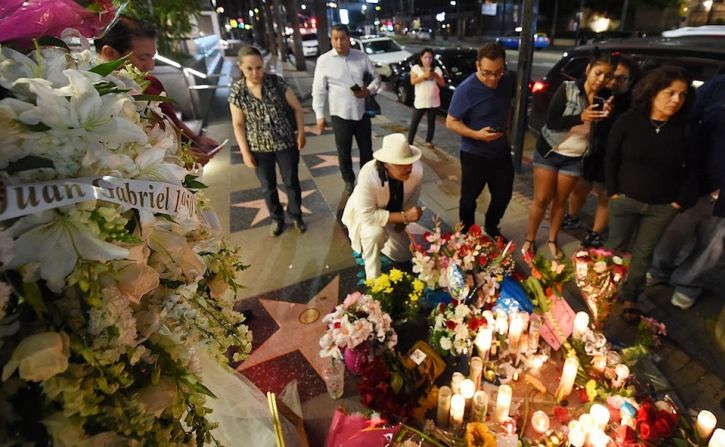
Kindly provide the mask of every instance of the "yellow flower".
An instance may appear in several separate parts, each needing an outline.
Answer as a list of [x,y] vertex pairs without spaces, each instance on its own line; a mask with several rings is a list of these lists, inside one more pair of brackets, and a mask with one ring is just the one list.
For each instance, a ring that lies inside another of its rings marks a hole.
[[409,299],[412,303],[416,302],[419,298],[420,297],[417,294],[413,293],[410,294],[409,295]]
[[394,283],[396,283],[403,279],[403,272],[397,269],[392,269],[389,274],[390,281]]
[[486,424],[481,422],[472,422],[467,424],[465,438],[467,447],[496,447],[496,441],[494,435],[490,432],[489,432]]
[[425,285],[421,280],[417,279],[415,279],[413,283],[413,285],[414,289],[417,294],[421,294],[423,290]]
[[389,294],[393,292],[393,288],[391,287],[387,287],[384,291],[384,292]]

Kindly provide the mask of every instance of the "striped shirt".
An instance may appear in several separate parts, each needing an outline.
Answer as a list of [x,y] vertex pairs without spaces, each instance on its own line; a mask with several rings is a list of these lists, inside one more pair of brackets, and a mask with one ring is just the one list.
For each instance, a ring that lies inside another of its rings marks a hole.
[[287,82],[278,75],[265,73],[262,83],[262,100],[256,97],[248,90],[244,77],[237,81],[231,86],[228,102],[243,110],[245,121],[246,138],[251,152],[271,152],[285,150],[295,146],[295,139],[294,130],[288,118],[287,112],[288,104],[284,96],[287,89]]

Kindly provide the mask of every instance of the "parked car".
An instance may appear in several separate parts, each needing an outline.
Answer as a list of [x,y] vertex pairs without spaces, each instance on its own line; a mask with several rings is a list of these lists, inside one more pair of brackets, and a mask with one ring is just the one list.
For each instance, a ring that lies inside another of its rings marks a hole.
[[303,53],[305,57],[314,57],[318,56],[318,41],[316,33],[312,32],[313,33],[305,33],[301,35]]
[[[437,65],[441,68],[445,82],[444,86],[440,88],[441,102],[441,108],[446,111],[456,87],[471,74],[476,71],[477,50],[468,48],[436,48],[433,53]],[[408,57],[405,61],[391,65],[392,73],[390,80],[399,102],[408,105],[412,105],[414,101],[414,87],[410,82],[410,73],[412,66],[419,63],[419,53]]]
[[[500,43],[505,49],[518,49],[520,42],[521,28],[517,27],[514,31],[511,31],[502,36],[496,38],[496,42]],[[538,50],[546,48],[550,45],[550,41],[545,33],[535,33],[533,38],[534,48]]]
[[375,65],[378,73],[386,80],[391,74],[390,64],[397,63],[403,61],[412,54],[406,50],[389,37],[369,36],[353,39],[351,43],[353,48],[364,52],[371,60]]
[[564,80],[573,80],[583,77],[588,60],[596,47],[599,51],[628,56],[638,62],[643,71],[665,64],[680,66],[688,70],[693,77],[693,85],[697,87],[707,80],[719,74],[725,73],[725,46],[713,45],[712,38],[700,38],[690,37],[685,39],[650,38],[646,39],[616,40],[578,47],[564,53],[562,57],[543,78],[530,84],[531,99],[528,124],[531,130],[538,133],[545,122],[546,114],[551,98]]
[[411,29],[407,31],[407,36],[415,39],[427,41],[432,39],[432,30],[428,28],[414,28],[416,29]]

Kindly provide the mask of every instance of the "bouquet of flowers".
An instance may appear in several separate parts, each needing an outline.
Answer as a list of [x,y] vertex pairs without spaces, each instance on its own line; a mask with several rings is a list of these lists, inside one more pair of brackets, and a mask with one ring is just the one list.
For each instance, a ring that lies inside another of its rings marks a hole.
[[627,263],[611,250],[603,248],[591,248],[587,250],[581,250],[575,253],[573,260],[575,267],[575,281],[578,286],[592,317],[592,326],[601,329],[609,314],[619,287],[626,277],[627,269]]
[[639,357],[650,353],[660,347],[662,343],[661,338],[667,335],[667,330],[665,324],[653,318],[641,316],[639,321],[637,338],[635,344],[624,349],[623,352],[626,360],[631,363],[635,362]]
[[320,338],[320,356],[343,360],[345,350],[354,350],[365,343],[369,345],[374,351],[392,350],[397,344],[397,335],[392,326],[392,318],[382,310],[381,304],[370,295],[365,295],[355,292],[347,296],[342,304],[338,305],[332,312],[324,317],[322,321],[328,325],[327,332]]
[[365,284],[368,288],[368,293],[379,302],[383,311],[388,313],[394,321],[402,318],[414,316],[417,311],[419,306],[419,302],[424,290],[424,283],[410,274],[397,269],[392,269],[389,273],[385,273],[374,279],[368,279]]
[[230,346],[237,362],[243,360],[251,350],[251,334],[233,307],[237,289],[237,274],[245,268],[237,249],[227,246],[217,231],[206,224],[195,182],[182,161],[184,153],[173,128],[165,122],[154,98],[141,96],[142,73],[122,67],[122,61],[97,65],[90,50],[71,52],[60,47],[38,47],[31,57],[0,46],[0,138],[3,197],[0,212],[0,363],[2,371],[0,438],[14,445],[185,445],[212,442],[214,424],[207,418],[206,399],[214,396],[201,381],[201,351],[208,352],[225,366]]
[[467,305],[457,300],[453,300],[450,304],[440,304],[431,312],[432,326],[430,340],[431,345],[443,355],[461,356],[472,353],[472,343],[480,329],[486,327],[488,323],[479,308]]
[[429,244],[427,248],[414,242],[413,270],[429,289],[444,288],[448,286],[447,271],[449,265],[454,264],[459,265],[464,272],[475,274],[479,284],[485,283],[485,277],[492,275],[500,279],[513,272],[515,265],[512,254],[513,250],[512,244],[505,244],[500,238],[495,240],[491,239],[476,225],[472,225],[466,234],[462,232],[462,227],[458,226],[454,233],[442,233],[440,223],[436,220],[434,233],[425,233],[424,240]]
[[[653,404],[650,400],[641,403],[638,410],[633,424],[634,426],[623,426],[618,440],[622,446],[651,446],[668,445],[668,441],[674,437],[678,419],[677,413],[672,405],[666,401],[659,401]],[[679,439],[677,445],[688,445],[688,442],[683,439]]]

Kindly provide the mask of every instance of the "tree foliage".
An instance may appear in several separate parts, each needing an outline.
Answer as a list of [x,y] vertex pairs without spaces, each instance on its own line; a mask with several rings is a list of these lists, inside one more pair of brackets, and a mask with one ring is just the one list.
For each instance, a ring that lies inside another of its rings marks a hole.
[[159,34],[158,45],[160,53],[171,54],[183,53],[181,42],[187,37],[192,30],[192,18],[198,17],[201,11],[200,2],[196,0],[131,0],[128,6],[127,14],[153,24]]

